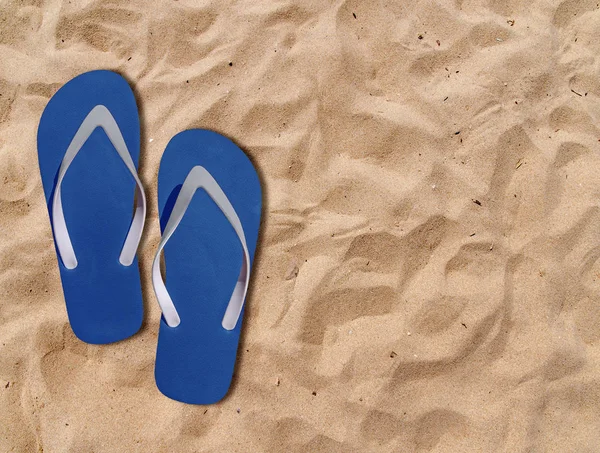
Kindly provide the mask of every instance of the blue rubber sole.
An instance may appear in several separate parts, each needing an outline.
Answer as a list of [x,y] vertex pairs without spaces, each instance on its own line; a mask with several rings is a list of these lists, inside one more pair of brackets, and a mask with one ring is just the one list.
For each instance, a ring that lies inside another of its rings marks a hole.
[[[221,322],[242,265],[242,248],[234,229],[212,199],[202,190],[197,190],[181,222],[165,247],[164,252],[167,288],[181,319],[179,327],[171,328],[161,319],[155,367],[156,384],[161,392],[172,399],[191,404],[210,404],[221,400],[229,390],[235,364],[243,316],[243,311],[235,328],[230,331],[223,329]],[[261,190],[259,178],[252,164],[243,151],[230,140],[212,131],[200,130],[188,130],[177,135],[170,141],[162,157],[158,179],[158,203],[162,230],[166,224],[182,184],[191,169],[198,164],[207,169],[219,184],[235,209],[243,226],[250,255],[253,260],[260,225],[261,207]]]
[[[75,269],[67,270],[58,256],[60,272],[69,321],[76,336],[86,343],[104,344],[122,340],[136,333],[142,325],[143,306],[137,257],[128,267],[119,264],[119,256],[131,223],[134,203],[135,182],[102,128],[97,128],[85,143],[67,171],[62,186],[62,198],[66,222],[78,263]],[[138,112],[134,95],[126,80],[118,74],[108,71],[93,71],[78,76],[67,83],[51,98],[40,119],[37,138],[39,166],[49,212],[52,217],[51,204],[58,171],[68,145],[88,113],[97,105],[105,105],[118,123],[136,168],[138,164],[140,145],[140,130]]]

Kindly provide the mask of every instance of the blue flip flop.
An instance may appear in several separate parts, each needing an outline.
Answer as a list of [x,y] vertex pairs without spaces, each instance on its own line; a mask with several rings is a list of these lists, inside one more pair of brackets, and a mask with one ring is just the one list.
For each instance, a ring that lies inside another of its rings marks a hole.
[[[261,211],[261,188],[257,172],[244,152],[229,139],[212,131],[202,130],[187,130],[176,135],[169,143],[162,157],[158,179],[158,203],[161,222],[162,237],[153,263],[152,274],[154,290],[163,313],[159,333],[155,369],[155,379],[160,392],[173,399],[190,404],[210,404],[221,400],[229,390],[234,368],[251,268],[259,231]],[[166,286],[160,272],[160,257],[164,247]]]
[[[106,344],[127,338],[138,331],[142,323],[143,311],[140,279],[136,253],[144,225],[146,206],[144,191],[137,174],[140,145],[140,130],[138,113],[134,95],[126,80],[118,74],[108,71],[92,71],[76,77],[64,85],[49,101],[41,117],[37,136],[39,165],[57,252],[60,272],[69,321],[76,336],[87,343]],[[134,194],[137,198],[133,218]]]

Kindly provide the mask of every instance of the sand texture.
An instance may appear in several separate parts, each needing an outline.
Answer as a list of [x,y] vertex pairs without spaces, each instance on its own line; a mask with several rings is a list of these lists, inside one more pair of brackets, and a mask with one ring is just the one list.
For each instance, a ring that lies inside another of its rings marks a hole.
[[[168,0],[0,0],[0,452],[250,452],[316,453],[357,452],[530,452],[591,453],[600,451],[600,40],[600,9],[597,0],[432,0],[411,1]],[[172,136],[187,128],[211,128],[235,140],[259,168],[265,194],[262,231],[233,386],[226,400],[214,406],[189,406],[165,398],[154,385],[153,367],[160,313],[150,283],[150,265],[159,240],[156,185],[160,156]],[[40,115],[53,92],[75,75],[101,67],[122,73],[134,86],[143,126],[140,174],[149,202],[147,229],[139,251],[146,311],[143,329],[129,340],[106,346],[86,345],[73,336],[67,318],[54,246],[37,163],[36,132]]]

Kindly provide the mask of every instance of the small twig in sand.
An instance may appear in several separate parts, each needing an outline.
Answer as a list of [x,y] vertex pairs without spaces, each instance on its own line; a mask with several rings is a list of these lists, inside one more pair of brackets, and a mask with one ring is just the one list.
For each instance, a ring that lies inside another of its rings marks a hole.
[[288,268],[285,275],[285,280],[290,280],[294,279],[298,276],[299,270],[298,263],[296,259],[293,259]]

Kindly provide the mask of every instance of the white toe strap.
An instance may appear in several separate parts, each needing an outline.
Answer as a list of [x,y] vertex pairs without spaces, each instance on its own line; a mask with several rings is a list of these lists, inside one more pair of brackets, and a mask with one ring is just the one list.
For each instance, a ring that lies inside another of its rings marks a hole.
[[174,232],[181,221],[196,191],[202,187],[211,198],[221,210],[233,227],[239,239],[243,249],[243,260],[239,276],[222,320],[222,327],[227,330],[231,330],[235,328],[243,307],[248,288],[250,273],[250,258],[242,225],[235,210],[219,185],[208,171],[203,166],[195,166],[188,174],[181,188],[165,228],[155,256],[152,268],[152,280],[156,296],[166,322],[171,328],[180,325],[180,317],[167,290],[160,271],[160,256],[165,245]]
[[144,226],[146,211],[146,202],[143,187],[137,175],[137,171],[120,130],[114,118],[108,109],[102,105],[97,105],[88,114],[74,136],[63,158],[59,171],[52,202],[52,221],[56,245],[64,266],[68,269],[73,269],[77,267],[78,263],[70,238],[66,223],[62,206],[61,187],[64,177],[71,163],[91,134],[98,127],[102,127],[114,147],[132,175],[136,183],[136,193],[137,197],[135,213],[119,258],[120,263],[125,266],[131,265],[134,260]]

